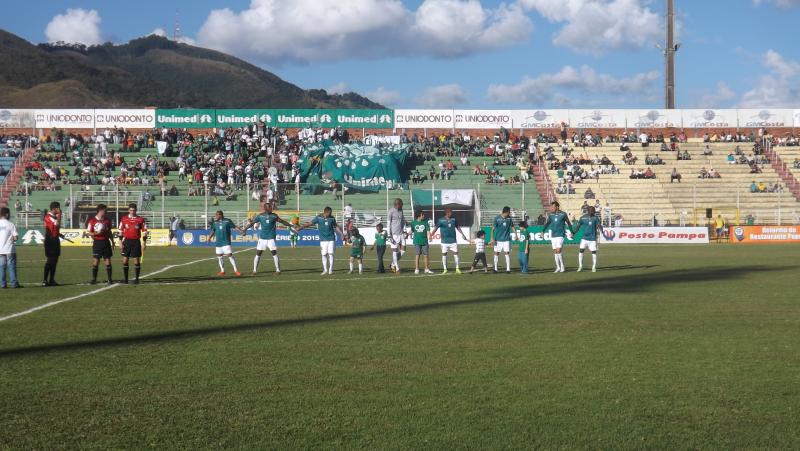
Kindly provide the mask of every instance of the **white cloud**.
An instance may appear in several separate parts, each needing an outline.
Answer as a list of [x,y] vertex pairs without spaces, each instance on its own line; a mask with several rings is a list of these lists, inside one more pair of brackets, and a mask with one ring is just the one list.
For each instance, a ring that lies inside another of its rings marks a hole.
[[401,100],[402,96],[398,91],[388,90],[383,87],[380,87],[375,90],[367,93],[366,92],[365,96],[372,101],[373,101],[385,106],[391,106],[397,104]]
[[716,90],[705,94],[701,97],[698,102],[695,102],[694,106],[698,108],[720,108],[726,106],[726,102],[729,102],[736,98],[736,93],[730,88],[728,84],[722,81],[719,81],[716,86]]
[[524,9],[536,11],[550,21],[565,24],[552,39],[555,45],[569,48],[580,52],[598,55],[606,53],[610,50],[625,48],[639,48],[652,45],[661,41],[663,32],[663,22],[659,14],[652,11],[648,5],[651,0],[518,0]]
[[340,81],[340,82],[326,89],[326,91],[330,94],[344,94],[348,92],[349,92],[348,86],[346,82],[342,81]]
[[[567,105],[573,103],[573,97],[577,104],[586,104],[588,99],[592,99],[604,96],[628,96],[636,99],[649,98],[656,94],[656,82],[660,80],[661,74],[656,71],[636,74],[627,78],[616,78],[610,75],[598,73],[592,68],[584,65],[579,70],[571,66],[566,66],[556,73],[544,73],[535,78],[526,76],[518,83],[513,85],[493,84],[488,87],[488,97],[496,103],[517,104],[552,104]],[[561,91],[569,91],[571,96]]]
[[162,37],[166,37],[166,31],[162,28],[157,28],[147,35],[149,36],[153,35]]
[[79,8],[75,9],[70,8],[63,14],[59,14],[53,17],[46,27],[45,32],[48,42],[52,42],[81,43],[87,45],[103,44],[102,34],[100,28],[101,17],[95,9],[87,10]]
[[414,11],[406,8],[401,0],[297,0],[289,2],[274,0],[251,0],[249,8],[238,12],[226,8],[212,11],[198,33],[198,41],[201,45],[267,63],[334,61],[344,59],[359,59],[392,56],[416,56],[453,57],[504,47],[526,40],[533,29],[529,18],[519,6],[503,4],[493,9],[484,7],[479,0],[426,0]]
[[762,76],[755,87],[744,94],[739,104],[740,107],[749,108],[780,107],[796,107],[800,102],[800,62],[788,60],[776,51],[770,49],[762,56],[762,65],[770,72],[766,75]]
[[426,89],[420,96],[416,98],[416,103],[420,106],[426,108],[449,108],[466,103],[468,100],[465,90],[458,84],[446,84],[444,85],[434,86]]
[[781,8],[788,8],[793,7],[800,6],[800,0],[753,0],[753,4],[756,6],[760,6],[762,4],[773,4]]

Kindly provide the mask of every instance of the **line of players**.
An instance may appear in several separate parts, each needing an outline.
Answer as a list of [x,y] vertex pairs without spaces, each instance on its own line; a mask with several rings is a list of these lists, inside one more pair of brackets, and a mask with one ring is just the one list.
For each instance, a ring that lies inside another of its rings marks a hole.
[[[484,232],[478,232],[476,240],[471,240],[465,236],[449,209],[445,212],[445,216],[439,219],[432,231],[422,211],[409,223],[405,222],[402,199],[396,199],[387,216],[388,230],[384,229],[383,224],[377,224],[373,250],[377,245],[378,273],[384,273],[383,259],[387,242],[392,250],[391,271],[397,274],[401,273],[400,260],[405,250],[406,228],[410,228],[413,245],[416,251],[415,262],[415,274],[424,273],[431,274],[429,263],[429,240],[438,231],[441,235],[441,245],[443,273],[448,273],[448,253],[453,255],[456,274],[461,274],[457,240],[457,232],[465,240],[475,245],[475,257],[469,272],[476,270],[478,263],[482,263],[484,271],[488,270],[486,262]],[[302,229],[316,226],[319,234],[323,275],[332,275],[334,268],[335,245],[337,234],[345,240],[345,234],[333,216],[331,207],[325,207],[321,215],[304,224],[293,224],[281,218],[271,210],[269,203],[262,203],[262,212],[249,220],[243,228],[238,227],[220,211],[216,212],[209,239],[214,240],[221,276],[225,276],[224,259],[228,258],[237,276],[241,276],[231,246],[232,233],[235,229],[244,235],[249,228],[259,225],[258,240],[253,265],[253,276],[257,273],[262,252],[269,249],[275,266],[274,275],[280,275],[280,264],[276,241],[278,223],[288,227],[295,237]],[[556,273],[566,271],[562,252],[564,240],[568,235],[583,231],[578,254],[578,272],[583,270],[584,251],[588,248],[592,256],[592,272],[597,271],[597,240],[602,230],[602,225],[593,207],[589,207],[587,214],[582,217],[574,230],[565,212],[561,211],[558,202],[553,202],[543,229],[550,232]],[[504,253],[507,273],[511,272],[510,252],[514,226],[509,207],[504,207],[502,211],[493,221],[489,243],[494,249],[493,273],[497,273],[499,257]],[[366,241],[357,228],[350,230],[347,240],[351,247],[349,264],[351,274],[354,270],[354,264],[358,263],[358,272],[362,273]],[[519,261],[523,273],[527,273],[530,250],[530,239],[527,233],[516,233],[519,244]],[[527,222],[519,223],[520,230],[527,230]]]
[[[475,257],[469,272],[475,271],[479,262],[487,272],[484,233],[479,231],[476,240],[470,240],[463,233],[449,208],[431,231],[422,211],[410,224],[405,222],[402,199],[396,199],[388,214],[388,231],[380,224],[376,227],[375,242],[370,249],[378,248],[378,272],[384,273],[383,258],[388,243],[392,252],[391,272],[401,273],[400,260],[405,251],[406,227],[410,226],[413,245],[416,251],[415,274],[420,274],[421,263],[424,263],[424,273],[431,273],[429,266],[429,238],[440,231],[443,273],[448,273],[448,253],[453,255],[456,274],[461,274],[456,233],[475,245]],[[228,258],[236,276],[241,276],[231,246],[232,231],[237,230],[243,234],[250,228],[259,225],[258,238],[252,274],[256,276],[263,251],[269,250],[273,259],[276,276],[281,273],[276,241],[278,224],[288,227],[296,238],[300,230],[316,226],[319,232],[323,275],[333,275],[336,234],[344,238],[344,233],[334,218],[330,207],[326,207],[321,215],[302,225],[289,223],[270,210],[269,203],[262,203],[262,212],[247,222],[244,228],[240,228],[218,210],[212,223],[209,239],[215,241],[220,276],[225,276],[224,259]],[[558,202],[553,202],[543,229],[550,231],[555,263],[555,272],[565,272],[562,250],[567,231],[575,233],[582,229],[584,234],[579,246],[578,271],[582,271],[584,252],[587,247],[592,255],[592,272],[597,269],[597,239],[602,230],[601,221],[597,218],[593,206],[579,221],[578,228],[574,231],[566,213],[560,210]],[[139,283],[142,258],[149,232],[144,218],[137,215],[137,204],[130,203],[127,214],[122,218],[116,235],[121,241],[124,284],[129,284],[129,262],[134,259],[134,285]],[[92,253],[92,284],[96,284],[101,259],[105,265],[108,285],[113,283],[111,260],[115,243],[106,205],[98,204],[95,216],[89,219],[85,234],[93,238]],[[44,246],[46,259],[42,286],[56,286],[55,275],[61,247],[60,240],[66,238],[60,232],[62,213],[59,202],[52,202],[44,220],[45,230]],[[497,273],[500,254],[504,254],[506,272],[511,273],[510,250],[514,226],[509,207],[505,207],[492,223],[490,245],[494,247],[494,259],[493,272]],[[357,229],[352,229],[348,240],[352,250],[349,261],[351,274],[357,262],[359,274],[363,272],[363,258],[367,242]],[[520,265],[523,273],[527,273],[527,263],[530,250],[528,233],[518,233]],[[519,227],[525,231],[527,224],[523,222]]]

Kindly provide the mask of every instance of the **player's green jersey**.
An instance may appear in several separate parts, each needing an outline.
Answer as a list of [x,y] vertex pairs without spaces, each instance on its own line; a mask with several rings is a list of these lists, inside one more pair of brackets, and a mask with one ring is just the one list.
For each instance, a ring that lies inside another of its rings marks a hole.
[[215,236],[215,243],[216,247],[231,246],[231,235],[235,227],[234,223],[228,218],[223,218],[223,219],[214,221],[212,224],[212,228]]
[[437,225],[441,238],[441,244],[453,244],[457,243],[456,231],[457,229],[457,223],[455,218],[442,217],[438,220]]
[[529,241],[529,233],[526,229],[519,228],[518,231],[519,253],[524,254],[527,249]]
[[382,232],[376,232],[375,235],[375,245],[378,246],[385,246],[388,238],[389,236],[387,231],[385,230],[380,231]]
[[427,220],[419,221],[416,220],[411,222],[411,226],[413,237],[413,244],[423,246],[428,244],[428,235],[430,228]]
[[511,241],[511,235],[513,227],[513,221],[511,217],[503,218],[501,214],[495,217],[493,224],[494,228],[494,240],[498,242],[502,242]]
[[317,225],[320,237],[320,241],[335,241],[335,233],[337,224],[335,218],[330,217],[316,216],[311,222],[312,224]]
[[555,213],[549,213],[546,221],[544,227],[547,232],[548,229],[551,233],[551,237],[565,237],[566,231],[566,222],[568,221],[568,217],[566,213],[562,211],[559,211]]
[[252,222],[260,224],[259,238],[266,240],[274,240],[276,237],[276,228],[278,217],[275,213],[261,213],[254,218]]
[[355,257],[359,257],[359,258],[363,256],[363,248],[365,244],[365,239],[361,235],[357,236],[350,237],[351,251],[351,256]]
[[586,216],[581,217],[578,223],[576,233],[582,229],[583,229],[583,235],[582,239],[589,241],[597,241],[598,237],[598,233],[601,229],[601,223],[599,218],[592,216],[584,215]]

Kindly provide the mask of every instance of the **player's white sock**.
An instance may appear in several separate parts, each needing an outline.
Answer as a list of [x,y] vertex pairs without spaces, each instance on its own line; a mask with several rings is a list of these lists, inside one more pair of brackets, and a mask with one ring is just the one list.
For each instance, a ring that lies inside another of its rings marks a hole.
[[443,269],[446,270],[447,270],[447,256],[446,254],[442,256],[442,261]]
[[499,257],[498,254],[495,254],[494,257],[494,271],[496,272],[498,269],[498,261]]
[[394,265],[395,269],[398,269],[398,255],[399,251],[393,251],[392,254],[392,264]]
[[459,267],[460,262],[459,260],[459,256],[460,255],[456,254],[454,256],[454,261],[456,269],[460,268]]
[[592,256],[592,264],[593,268],[596,268],[597,260],[597,255],[593,253]]
[[584,255],[582,252],[579,252],[578,258],[579,268],[581,268],[583,267],[583,263]]
[[506,270],[507,272],[510,271],[511,267],[510,255],[506,254],[505,256]]
[[322,257],[323,271],[325,274],[328,270],[328,264],[327,255],[323,255]]
[[257,272],[258,264],[259,266],[260,257],[259,255],[255,255],[253,263],[253,272],[255,273]]
[[361,274],[363,271],[363,263],[359,262],[358,266],[359,270],[359,274]]
[[238,272],[238,271],[235,258],[232,254],[229,258],[229,260],[232,266],[233,266],[234,272]]
[[218,262],[220,270],[220,272],[224,272],[224,266],[223,262],[224,262],[223,256],[218,256]]
[[334,269],[334,254],[328,254],[329,264],[329,273],[332,273]]
[[274,255],[273,258],[274,263],[276,272],[280,272],[280,261],[278,255]]
[[353,261],[350,261],[349,264],[349,269],[351,273],[353,270]]
[[555,265],[557,270],[560,269],[559,256],[559,254],[553,254],[554,256]]
[[563,258],[563,254],[557,254],[558,262],[560,271],[565,269]]

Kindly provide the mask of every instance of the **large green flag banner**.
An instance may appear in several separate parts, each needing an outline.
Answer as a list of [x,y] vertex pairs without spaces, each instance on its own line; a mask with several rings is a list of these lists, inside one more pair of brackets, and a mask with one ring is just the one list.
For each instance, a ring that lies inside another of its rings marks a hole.
[[[543,226],[537,226],[529,226],[527,230],[530,238],[530,243],[539,245],[550,244],[550,231],[545,231]],[[582,230],[577,234],[571,237],[572,239],[565,239],[563,244],[579,244],[584,232]],[[491,240],[491,226],[485,226],[481,228],[486,234],[485,240],[488,244]],[[518,244],[517,236],[515,227],[515,232],[512,236],[512,240],[513,244]]]
[[215,113],[215,109],[158,109],[156,115],[156,127],[179,128],[216,128]]
[[423,206],[430,206],[433,204],[437,207],[445,205],[455,205],[472,206],[474,202],[474,190],[468,189],[442,189],[444,190],[435,189],[432,194],[430,189],[415,189],[411,192],[414,205]]
[[328,142],[319,145],[308,146],[302,150],[298,163],[300,168],[301,178],[304,182],[318,178],[324,182],[335,181],[345,186],[351,191],[377,191],[386,187],[391,188],[403,182],[405,162],[408,152],[406,145],[397,145],[389,147],[376,147],[359,144],[335,145]]

